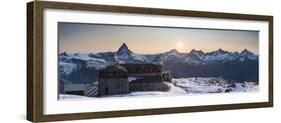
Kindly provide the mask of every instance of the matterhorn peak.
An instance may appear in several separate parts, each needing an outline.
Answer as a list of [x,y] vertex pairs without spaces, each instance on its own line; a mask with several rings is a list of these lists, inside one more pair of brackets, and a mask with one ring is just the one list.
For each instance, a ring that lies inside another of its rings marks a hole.
[[131,53],[133,53],[128,47],[126,44],[127,43],[123,43],[121,47],[118,49],[117,54],[121,54],[126,53],[126,54]]
[[127,47],[126,43],[123,43],[121,47],[126,48],[128,49],[128,45]]

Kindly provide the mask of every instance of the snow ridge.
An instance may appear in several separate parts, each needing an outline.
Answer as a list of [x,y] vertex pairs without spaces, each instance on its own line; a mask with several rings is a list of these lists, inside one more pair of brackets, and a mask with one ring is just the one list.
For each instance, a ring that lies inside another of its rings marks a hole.
[[128,48],[127,44],[123,43],[121,47],[115,52],[111,52],[89,53],[90,54],[82,53],[77,53],[71,54],[64,52],[59,55],[59,65],[61,73],[68,74],[75,70],[77,70],[80,64],[85,63],[87,68],[92,68],[98,70],[106,67],[115,63],[120,63],[124,64],[129,63],[143,64],[150,63],[162,64],[164,62],[174,61],[191,64],[192,65],[200,65],[220,63],[233,62],[243,62],[249,60],[258,60],[258,56],[246,49],[239,53],[237,52],[233,52],[225,51],[221,49],[214,51],[206,53],[200,50],[193,49],[187,53],[181,53],[174,49],[163,53],[146,55],[142,54],[137,54],[132,51]]

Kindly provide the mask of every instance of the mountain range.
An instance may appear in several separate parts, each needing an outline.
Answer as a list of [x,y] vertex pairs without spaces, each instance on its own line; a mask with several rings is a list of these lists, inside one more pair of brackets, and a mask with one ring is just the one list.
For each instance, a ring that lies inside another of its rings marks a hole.
[[205,52],[198,50],[193,49],[189,52],[183,53],[179,52],[175,49],[162,53],[152,54],[140,54],[134,53],[124,42],[121,47],[115,52],[111,52],[89,53],[88,54],[82,53],[68,53],[64,52],[59,54],[59,71],[60,77],[69,80],[67,81],[72,81],[73,77],[70,76],[76,76],[77,81],[82,81],[80,80],[84,76],[91,73],[110,65],[114,64],[118,62],[124,64],[128,63],[143,64],[163,64],[164,69],[171,71],[172,77],[176,78],[199,77],[223,77],[227,79],[255,81],[259,80],[258,79],[258,56],[246,49],[240,52],[231,52],[220,49],[210,52]]

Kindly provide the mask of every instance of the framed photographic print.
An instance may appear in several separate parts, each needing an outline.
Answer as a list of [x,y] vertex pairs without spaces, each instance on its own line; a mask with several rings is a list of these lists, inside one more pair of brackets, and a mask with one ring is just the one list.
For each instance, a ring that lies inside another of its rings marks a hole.
[[34,1],[27,4],[27,117],[28,121],[40,122],[115,117],[176,113],[237,109],[267,107],[273,107],[273,16],[193,11],[134,7],[101,5],[81,3],[73,3]]

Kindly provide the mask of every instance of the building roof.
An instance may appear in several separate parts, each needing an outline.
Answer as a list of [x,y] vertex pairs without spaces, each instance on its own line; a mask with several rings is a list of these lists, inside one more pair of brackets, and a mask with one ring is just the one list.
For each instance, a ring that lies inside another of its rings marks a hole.
[[114,64],[114,65],[109,66],[101,70],[103,72],[115,72],[113,71],[122,72],[127,72],[127,70],[125,68],[118,64]]

